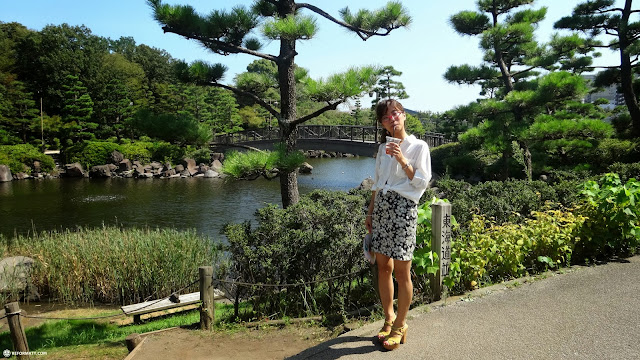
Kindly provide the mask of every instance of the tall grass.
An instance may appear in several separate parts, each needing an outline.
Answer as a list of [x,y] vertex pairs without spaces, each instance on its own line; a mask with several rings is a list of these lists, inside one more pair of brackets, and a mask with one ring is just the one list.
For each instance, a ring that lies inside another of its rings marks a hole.
[[[169,229],[126,229],[110,226],[96,229],[79,229],[75,231],[46,232],[32,236],[19,236],[9,239],[4,238],[0,246],[0,252],[3,257],[20,255],[32,257],[36,260],[30,282],[37,287],[39,293],[66,303],[90,303],[96,302],[126,304],[139,302],[148,297],[157,298],[166,296],[198,280],[198,266],[212,266],[219,253],[211,240],[199,236],[193,231],[182,232]],[[185,290],[198,291],[196,284]]]

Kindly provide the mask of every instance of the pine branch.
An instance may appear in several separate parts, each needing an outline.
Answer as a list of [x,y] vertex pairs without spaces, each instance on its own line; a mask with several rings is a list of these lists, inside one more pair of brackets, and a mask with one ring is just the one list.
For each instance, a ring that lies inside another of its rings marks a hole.
[[229,44],[219,40],[196,35],[197,34],[183,32],[168,26],[161,27],[165,33],[168,32],[182,36],[188,39],[191,39],[199,41],[205,45],[212,44],[214,48],[208,47],[212,50],[222,55],[227,55],[233,53],[243,53],[266,59],[275,62],[279,61],[276,56],[262,53],[239,46]]
[[323,10],[313,5],[305,3],[296,3],[296,10],[302,8],[306,8],[331,21],[350,30],[355,32],[361,39],[365,41],[369,38],[376,35],[381,36],[385,36],[389,34],[394,28],[387,29],[386,33],[380,33],[359,28],[344,22],[334,17]]
[[297,125],[305,122],[306,121],[316,117],[327,111],[336,109],[338,105],[344,102],[344,100],[341,100],[334,103],[329,102],[326,106],[312,113],[297,119],[291,122],[292,125]]
[[280,121],[280,113],[256,95],[252,93],[245,91],[239,89],[234,87],[222,84],[215,82],[210,82],[209,85],[222,88],[233,92],[240,95],[249,97],[259,104]]

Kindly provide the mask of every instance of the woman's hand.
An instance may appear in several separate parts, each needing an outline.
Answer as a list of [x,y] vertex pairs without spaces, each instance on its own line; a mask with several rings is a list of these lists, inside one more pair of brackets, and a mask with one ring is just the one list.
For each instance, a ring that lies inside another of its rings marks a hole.
[[397,143],[390,142],[386,144],[386,153],[389,155],[393,156],[396,160],[402,164],[406,163],[407,162],[402,152],[399,144]]
[[369,234],[370,233],[371,235],[372,231],[372,219],[371,215],[367,215],[366,218],[365,222],[365,226]]

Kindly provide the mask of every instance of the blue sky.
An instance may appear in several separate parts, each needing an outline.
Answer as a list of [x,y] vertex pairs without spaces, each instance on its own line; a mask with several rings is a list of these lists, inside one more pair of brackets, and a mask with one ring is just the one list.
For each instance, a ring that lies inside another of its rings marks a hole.
[[[422,0],[406,0],[402,2],[414,18],[410,28],[396,30],[386,37],[375,37],[365,41],[322,17],[316,16],[319,29],[316,38],[298,43],[296,62],[309,70],[313,78],[323,77],[346,70],[350,66],[374,65],[385,66],[390,65],[404,73],[399,79],[405,86],[410,98],[402,101],[405,107],[416,110],[444,111],[477,99],[478,88],[447,83],[442,77],[448,66],[464,64],[478,65],[481,60],[481,52],[478,48],[478,39],[457,35],[447,21],[451,15],[463,10],[475,10],[475,0],[454,0],[444,1]],[[185,39],[173,34],[164,34],[153,18],[151,11],[144,0],[116,0],[104,1],[82,0],[0,0],[0,22],[16,21],[31,29],[38,30],[49,24],[86,25],[96,35],[116,39],[122,36],[132,36],[138,44],[145,44],[166,50],[174,57],[188,61],[200,60],[223,63],[230,68],[223,82],[231,82],[235,74],[245,71],[247,64],[256,59],[248,55],[232,55],[224,57],[206,51],[194,41]],[[539,41],[548,41],[553,31],[553,22],[570,13],[574,6],[583,1],[569,0],[537,0],[534,4],[535,9],[545,5],[548,9],[547,17],[536,34]],[[362,8],[375,9],[383,6],[387,0],[347,1],[324,0],[320,1],[306,0],[338,18],[338,12],[347,2],[350,9],[355,10]],[[167,3],[182,4],[190,3],[198,12],[206,14],[213,9],[229,8],[235,5],[249,5],[254,1],[171,0]],[[602,58],[598,60],[598,65],[617,65],[615,54],[605,50]],[[277,43],[271,42],[262,51],[277,55],[278,48]],[[369,100],[364,98],[363,104],[368,104]]]

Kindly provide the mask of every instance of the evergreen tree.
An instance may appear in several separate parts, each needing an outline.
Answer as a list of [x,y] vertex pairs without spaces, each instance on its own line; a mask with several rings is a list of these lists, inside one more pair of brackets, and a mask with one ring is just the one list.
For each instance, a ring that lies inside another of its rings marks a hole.
[[[287,154],[295,151],[298,125],[338,106],[349,99],[369,91],[375,83],[375,70],[371,68],[352,69],[345,73],[332,76],[326,80],[315,81],[310,79],[306,80],[310,97],[314,100],[324,102],[325,106],[307,115],[298,117],[295,57],[297,41],[311,39],[317,31],[315,18],[302,15],[302,10],[308,10],[354,32],[364,40],[376,35],[386,36],[393,30],[406,25],[411,21],[400,2],[391,2],[384,8],[374,12],[362,10],[354,14],[347,8],[341,11],[342,20],[336,18],[314,5],[287,0],[256,0],[251,9],[240,6],[234,7],[230,12],[214,10],[207,16],[200,16],[192,6],[175,6],[164,4],[159,0],[148,0],[156,18],[166,32],[171,32],[198,41],[213,52],[221,55],[246,54],[270,61],[277,65],[280,96],[278,111],[257,93],[240,89],[220,83],[225,69],[224,65],[212,66],[196,73],[201,82],[224,88],[249,97],[269,111],[278,121]],[[282,202],[284,207],[295,204],[299,198],[295,168],[283,169],[280,178]],[[265,38],[280,42],[279,55],[274,55],[260,52],[261,45],[258,39],[249,35],[259,25]]]
[[90,96],[87,92],[87,89],[79,79],[78,76],[67,75],[65,84],[63,84],[63,93],[64,97],[62,113],[63,124],[63,138],[66,146],[70,146],[79,140],[95,138],[95,134],[98,124],[91,121],[91,116],[93,112],[93,102]]
[[377,85],[379,85],[373,90],[378,94],[380,98],[392,99],[405,99],[409,98],[408,94],[406,93],[404,85],[399,81],[392,79],[398,76],[402,75],[402,73],[391,66],[386,66],[379,70],[378,75],[380,78]]
[[[480,36],[480,46],[484,51],[483,64],[476,67],[465,65],[450,67],[444,76],[448,81],[460,84],[480,84],[483,95],[489,95],[489,99],[479,103],[474,103],[457,111],[471,116],[466,119],[475,119],[474,125],[482,125],[473,131],[483,133],[481,137],[487,145],[502,152],[502,178],[509,178],[509,164],[513,154],[512,142],[516,141],[524,154],[527,177],[531,178],[531,155],[528,143],[522,135],[545,106],[576,97],[579,93],[584,91],[582,80],[561,72],[549,74],[544,79],[535,79],[540,70],[573,69],[579,64],[590,63],[590,57],[579,57],[575,50],[576,45],[583,45],[579,39],[556,37],[549,46],[537,43],[534,38],[534,32],[539,22],[543,20],[546,14],[546,8],[537,9],[521,8],[534,2],[532,0],[478,0],[477,5],[479,11],[462,11],[452,16],[450,21],[455,30],[461,35]],[[555,93],[555,97],[548,96]]]
[[[620,65],[613,67],[607,67],[607,71],[600,73],[594,85],[598,86],[619,85],[623,95],[632,120],[632,135],[640,138],[640,107],[638,103],[638,94],[633,85],[634,75],[639,67],[638,58],[640,54],[640,21],[630,21],[631,15],[640,11],[632,8],[632,0],[625,0],[622,8],[616,6],[614,0],[590,0],[579,4],[575,7],[571,16],[564,17],[555,23],[556,28],[577,30],[587,34],[589,43],[591,48],[608,48],[619,51]],[[615,37],[608,45],[603,45],[595,39],[600,33]]]

